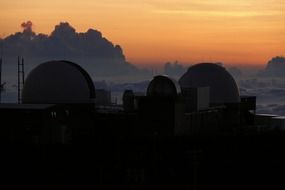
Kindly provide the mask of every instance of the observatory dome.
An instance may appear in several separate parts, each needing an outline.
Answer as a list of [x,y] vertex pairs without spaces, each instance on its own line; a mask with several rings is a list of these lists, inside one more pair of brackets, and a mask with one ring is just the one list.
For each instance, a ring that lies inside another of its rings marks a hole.
[[179,92],[180,94],[180,87],[177,81],[174,80],[166,76],[158,75],[160,76],[155,76],[148,86],[147,91],[147,96],[151,96],[168,97],[176,97]]
[[239,103],[240,99],[238,87],[234,79],[228,71],[223,67],[217,64],[211,63],[201,63],[193,66],[189,68],[187,72],[179,79],[179,83],[182,89],[182,90],[186,88],[209,87],[210,89],[210,103],[214,104],[233,103]]
[[31,71],[27,78],[26,78],[22,93],[22,103],[41,104],[54,104],[61,103],[65,104],[76,103],[93,103],[95,98],[95,88],[92,80],[88,73],[78,65],[74,63],[66,61],[49,61],[41,64]]

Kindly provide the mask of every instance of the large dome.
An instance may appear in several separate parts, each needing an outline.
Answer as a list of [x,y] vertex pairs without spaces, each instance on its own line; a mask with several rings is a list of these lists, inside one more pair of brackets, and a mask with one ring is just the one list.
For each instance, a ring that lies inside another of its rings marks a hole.
[[193,66],[189,68],[187,72],[179,79],[179,83],[182,89],[187,88],[210,87],[210,103],[215,104],[232,103],[236,103],[240,101],[240,99],[238,87],[234,79],[229,72],[227,72],[225,68],[217,64],[209,63],[201,63]]
[[147,96],[151,96],[168,97],[176,97],[179,92],[180,94],[180,87],[178,83],[174,80],[166,76],[158,75],[159,76],[155,76],[148,86],[147,91]]
[[74,63],[66,61],[52,61],[41,64],[31,71],[25,81],[24,87],[22,93],[22,102],[24,103],[39,104],[37,103],[54,104],[61,103],[65,104],[74,103],[93,103],[95,98],[95,88],[92,80],[86,71],[84,70],[78,65]]

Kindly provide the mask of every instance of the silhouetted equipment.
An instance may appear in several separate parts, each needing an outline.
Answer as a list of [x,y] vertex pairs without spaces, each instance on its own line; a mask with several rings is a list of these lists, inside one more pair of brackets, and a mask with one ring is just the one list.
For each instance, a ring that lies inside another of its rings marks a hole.
[[24,68],[24,58],[21,58],[19,55],[18,57],[18,104],[22,103],[22,92],[24,84],[25,77]]
[[2,85],[2,58],[0,58],[0,85]]
[[0,65],[0,104],[2,101],[2,90],[4,90],[4,87],[5,83],[2,84],[2,68],[3,54],[3,49],[4,43],[2,40],[1,46],[1,50]]
[[4,85],[5,87],[6,82],[2,83],[2,66],[3,60],[1,56],[0,61],[0,104],[2,101],[2,92],[4,89]]
[[2,101],[2,92],[3,88],[2,83],[2,56],[0,59],[0,104]]
[[23,99],[23,103],[38,104],[93,104],[95,101],[95,88],[92,80],[88,73],[82,68],[78,65],[74,63],[66,61],[49,61],[41,64],[31,71],[27,78],[24,86],[22,95]]
[[133,91],[131,90],[125,90],[123,94],[123,105],[124,111],[128,112],[130,111],[134,111],[135,107],[135,96]]
[[211,63],[201,63],[191,66],[187,71],[179,80],[180,85],[182,90],[189,88],[193,88],[208,87],[210,88],[210,105],[219,105],[227,103],[240,103],[239,91],[236,83],[232,76],[227,72],[225,68],[219,65]]
[[170,78],[166,76],[158,75],[159,76],[155,76],[148,86],[147,91],[147,96],[158,97],[170,97],[175,98],[181,92],[179,84],[175,80]]

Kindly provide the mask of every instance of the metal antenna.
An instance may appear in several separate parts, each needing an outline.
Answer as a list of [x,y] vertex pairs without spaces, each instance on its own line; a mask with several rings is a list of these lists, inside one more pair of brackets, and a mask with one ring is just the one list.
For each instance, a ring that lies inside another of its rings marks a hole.
[[22,103],[20,102],[21,100],[21,96],[20,98],[21,94],[21,92],[20,88],[21,90],[20,83],[20,56],[18,56],[18,104]]
[[24,85],[25,76],[24,63],[24,58],[22,58],[22,71],[21,69],[22,73],[22,88]]
[[20,56],[18,56],[18,104],[20,104],[22,100],[21,95],[22,97],[22,89],[24,85],[24,76],[25,78],[24,71],[24,58],[20,58]]
[[2,92],[3,88],[2,83],[2,57],[1,55],[0,62],[0,104],[2,101]]
[[0,40],[1,38],[1,50],[0,65],[0,103],[2,103],[2,90],[4,90],[4,85],[5,83],[2,84],[2,69],[3,55],[4,43],[4,39],[3,41],[2,34]]

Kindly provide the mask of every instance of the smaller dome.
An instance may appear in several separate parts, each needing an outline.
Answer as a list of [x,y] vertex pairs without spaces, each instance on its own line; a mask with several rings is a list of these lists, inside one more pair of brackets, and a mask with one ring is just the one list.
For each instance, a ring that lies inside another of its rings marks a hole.
[[41,104],[59,104],[82,103],[94,103],[95,95],[95,88],[93,82],[91,78],[85,70],[78,65],[74,63],[66,61],[49,61],[41,64],[32,70],[29,74],[25,81],[22,94],[22,103]]
[[180,87],[177,81],[166,76],[158,75],[160,76],[155,76],[148,86],[147,91],[147,96],[168,97],[175,97],[181,92]]

